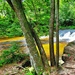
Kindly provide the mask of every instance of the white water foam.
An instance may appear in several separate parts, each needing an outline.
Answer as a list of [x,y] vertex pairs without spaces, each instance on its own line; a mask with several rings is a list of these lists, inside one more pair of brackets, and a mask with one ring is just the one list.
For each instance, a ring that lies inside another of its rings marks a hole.
[[[75,30],[70,30],[66,29],[68,30],[59,30],[59,42],[71,42],[75,40]],[[49,38],[49,35],[45,36],[41,36],[40,39],[44,39]],[[54,42],[56,42],[56,37],[54,37]]]
[[75,40],[75,32],[72,32],[72,34],[69,30],[68,32],[64,33],[63,36],[62,35],[61,37],[59,33],[59,41],[63,41],[64,40],[66,42],[71,42]]

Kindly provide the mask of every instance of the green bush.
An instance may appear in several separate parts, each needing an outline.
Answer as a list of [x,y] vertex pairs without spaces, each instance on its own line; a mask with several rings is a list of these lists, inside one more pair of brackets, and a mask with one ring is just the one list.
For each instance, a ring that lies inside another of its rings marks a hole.
[[4,19],[0,19],[0,38],[6,37],[10,37],[21,36],[23,35],[21,28],[18,21],[17,20],[15,21],[11,20],[7,18],[2,18]]
[[19,62],[25,59],[26,54],[21,53],[19,47],[19,45],[15,42],[13,42],[9,49],[5,50],[4,49],[0,57],[0,67],[4,65],[5,64],[7,64],[15,62]]
[[27,67],[23,69],[23,71],[25,74],[26,75],[36,75],[36,73],[33,67]]

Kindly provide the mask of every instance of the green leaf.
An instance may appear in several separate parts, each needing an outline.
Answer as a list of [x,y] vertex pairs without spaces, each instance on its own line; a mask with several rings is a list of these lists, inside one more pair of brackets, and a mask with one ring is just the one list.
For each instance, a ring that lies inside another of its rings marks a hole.
[[31,73],[33,72],[28,72],[24,75],[35,75]]

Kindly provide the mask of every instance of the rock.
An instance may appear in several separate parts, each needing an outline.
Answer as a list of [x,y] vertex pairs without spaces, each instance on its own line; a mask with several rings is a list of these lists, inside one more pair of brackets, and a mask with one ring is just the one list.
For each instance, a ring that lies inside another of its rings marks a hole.
[[64,61],[66,61],[68,58],[68,54],[63,54],[62,59]]
[[64,53],[66,54],[69,54],[74,55],[75,53],[75,41],[73,41],[69,43],[68,44],[64,49]]
[[75,56],[75,41],[71,41],[73,42],[68,43],[66,47],[64,48],[64,52],[62,58],[64,61],[67,61],[67,58],[68,60],[70,56],[72,56],[74,60]]

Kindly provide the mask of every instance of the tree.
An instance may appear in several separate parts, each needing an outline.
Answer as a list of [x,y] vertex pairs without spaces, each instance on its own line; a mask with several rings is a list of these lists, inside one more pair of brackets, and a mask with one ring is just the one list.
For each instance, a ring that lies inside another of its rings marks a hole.
[[54,34],[54,26],[55,14],[55,0],[51,0],[51,11],[50,15],[51,15],[50,19],[49,32],[49,41],[50,53],[50,58],[51,66],[54,66],[55,65],[55,61],[54,50],[54,38],[53,40]]
[[56,0],[56,67],[59,67],[59,0]]
[[[24,14],[21,0],[11,0],[11,1],[13,5],[18,18],[20,22],[21,27],[23,31],[23,33],[26,39],[27,45],[29,49],[30,60],[32,65],[35,69],[38,75],[39,74],[40,75],[43,71],[44,70],[41,59],[36,48],[36,46],[34,42],[34,39],[33,38],[30,30],[28,24],[26,17]],[[38,59],[38,63],[37,61]],[[39,63],[40,63],[40,64],[39,65]]]
[[[22,3],[21,0],[11,0],[11,2],[8,2],[8,3],[12,3],[11,8],[12,6],[14,7],[14,10],[16,13],[19,20],[20,21],[20,24],[22,29],[25,37],[26,37],[26,40],[28,45],[28,48],[29,48],[30,61],[31,60],[31,63],[32,65],[35,69],[38,75],[40,75],[41,73],[45,72],[45,75],[47,74],[46,72],[48,71],[48,74],[49,74],[49,70],[47,70],[47,69],[50,69],[48,68],[48,62],[46,61],[46,63],[44,63],[44,65],[43,65],[43,62],[42,62],[41,57],[44,58],[44,56],[45,54],[43,55],[43,57],[42,57],[42,55],[39,55],[37,50],[37,52],[36,45],[35,45],[34,39],[36,40],[37,38],[33,38],[33,36],[32,33],[34,33],[35,34],[34,31],[32,29],[30,29],[29,24],[23,10]],[[42,51],[40,51],[40,54],[44,52],[43,48],[40,48],[40,46],[42,46],[42,45],[39,45],[38,48],[42,49]],[[47,69],[44,69],[44,67],[47,68]],[[38,42],[36,42],[38,44]],[[37,60],[39,61],[37,62]],[[46,72],[44,70],[46,70]],[[39,42],[40,43],[40,41]],[[46,59],[46,57],[45,58]],[[44,59],[43,60],[44,61]],[[39,63],[41,63],[39,64]],[[44,66],[44,65],[46,65]],[[7,0],[8,1],[8,0]],[[32,31],[31,31],[32,30]],[[38,39],[39,40],[39,39]],[[41,57],[40,57],[41,56]]]

